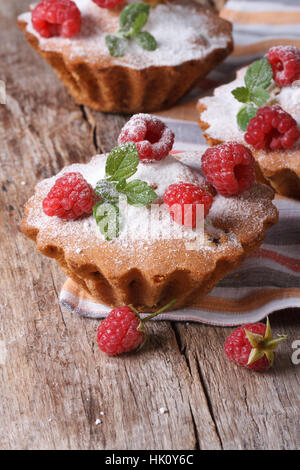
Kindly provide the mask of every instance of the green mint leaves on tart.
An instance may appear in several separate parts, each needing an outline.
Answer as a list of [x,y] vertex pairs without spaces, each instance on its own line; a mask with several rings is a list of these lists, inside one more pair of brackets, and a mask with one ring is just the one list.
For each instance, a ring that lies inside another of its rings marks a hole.
[[157,48],[157,44],[156,40],[150,33],[146,31],[142,31],[136,36],[136,40],[139,45],[144,49],[149,51],[153,51]]
[[126,195],[128,204],[133,205],[139,206],[143,206],[147,205],[155,200],[157,196],[155,192],[146,182],[136,179],[127,183],[123,189],[120,192]]
[[121,37],[114,35],[108,35],[105,37],[105,41],[108,49],[111,56],[118,57],[122,57],[126,54],[127,48],[127,44],[125,40]]
[[237,115],[237,120],[238,124],[241,129],[241,130],[246,131],[249,123],[252,118],[256,116],[257,112],[257,107],[252,104],[253,103],[248,103],[241,108]]
[[244,80],[245,86],[236,88],[231,92],[235,99],[244,104],[244,105],[240,110],[237,116],[237,122],[242,131],[246,131],[250,121],[256,114],[259,107],[266,103],[270,96],[267,90],[271,83],[273,75],[272,68],[267,58],[265,57],[252,63],[247,69]]
[[113,148],[107,158],[105,170],[105,178],[98,181],[95,188],[96,193],[102,200],[94,206],[93,213],[94,217],[99,228],[105,239],[109,241],[119,236],[120,226],[120,220],[119,199],[121,195],[126,196],[128,204],[140,207],[148,205],[156,199],[157,195],[150,185],[146,182],[136,179],[127,182],[127,179],[136,173],[139,162],[138,150],[133,142],[129,142]]
[[102,200],[94,206],[93,211],[93,215],[96,221],[96,223],[100,231],[108,242],[119,236],[119,230],[120,232],[119,223],[119,208],[117,204],[106,200]]
[[150,10],[150,5],[143,3],[135,3],[125,7],[122,11],[120,15],[120,32],[126,35],[130,38],[135,36],[141,31],[143,27],[147,22]]
[[138,151],[136,145],[132,142],[128,142],[130,143],[123,144],[118,147],[113,148],[107,158],[106,165],[106,178],[111,181],[119,181],[125,179],[127,179],[131,176],[136,173],[139,162],[139,156]]
[[140,47],[151,52],[157,48],[157,43],[154,37],[148,32],[142,30],[148,19],[150,11],[150,5],[143,3],[135,3],[127,6],[121,12],[119,20],[120,25],[119,29],[115,35],[107,35],[105,41],[111,56],[116,57],[122,57],[126,54],[129,40],[134,39],[136,40]]
[[272,68],[267,58],[265,57],[252,63],[248,68],[245,77],[245,84],[248,89],[252,91],[259,88],[266,89],[271,83],[272,78],[273,74]]

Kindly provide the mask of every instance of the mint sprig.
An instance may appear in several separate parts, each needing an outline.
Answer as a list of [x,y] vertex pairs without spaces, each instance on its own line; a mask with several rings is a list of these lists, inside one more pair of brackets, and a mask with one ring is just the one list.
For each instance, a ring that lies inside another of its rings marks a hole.
[[108,35],[105,37],[105,41],[108,49],[111,56],[118,57],[122,57],[126,54],[127,46],[126,41],[121,37],[114,35]]
[[237,122],[242,131],[246,131],[249,123],[252,118],[256,116],[257,110],[268,100],[270,96],[267,90],[271,83],[273,75],[272,68],[267,58],[263,58],[252,63],[247,69],[244,80],[245,86],[235,88],[231,93],[240,102],[244,104],[237,115]]
[[94,207],[93,214],[100,231],[104,235],[106,240],[111,240],[119,236],[120,226],[120,214],[119,201],[120,195],[125,195],[127,199],[128,204],[140,207],[148,205],[156,199],[157,195],[147,182],[136,179],[127,182],[127,179],[136,173],[139,162],[138,150],[133,142],[129,142],[114,148],[110,153],[107,158],[105,170],[105,178],[98,181],[95,188],[95,192],[102,199]]
[[137,3],[126,6],[121,12],[119,21],[120,23],[120,31],[124,36],[129,38],[134,37],[141,31],[143,27],[147,22],[150,10],[150,5],[143,3]]
[[96,221],[98,227],[100,231],[108,242],[119,236],[120,226],[120,221],[119,223],[120,215],[119,208],[117,204],[112,202],[113,201],[102,200],[94,206],[93,211],[93,215]]
[[120,15],[119,22],[120,26],[119,29],[115,35],[107,35],[105,41],[111,56],[118,57],[123,57],[127,51],[129,40],[135,39],[139,45],[141,47],[146,50],[152,51],[157,48],[157,43],[154,37],[148,32],[142,30],[148,19],[150,11],[150,5],[143,3],[135,3],[127,6],[123,9]]
[[153,189],[145,182],[137,179],[131,181],[124,186],[120,192],[126,195],[128,204],[138,206],[143,206],[147,205],[157,198],[157,195]]
[[245,84],[248,89],[252,91],[259,88],[266,89],[270,85],[273,75],[272,67],[266,57],[261,59],[253,62],[247,69],[245,77]]
[[122,144],[118,147],[113,148],[108,157],[106,163],[106,177],[111,181],[118,181],[122,180],[127,179],[131,176],[136,173],[139,162],[139,154],[136,145],[132,142],[128,142],[130,143]]
[[251,103],[247,103],[242,107],[237,115],[237,121],[241,130],[246,131],[249,123],[252,118],[256,116],[257,112],[257,107]]

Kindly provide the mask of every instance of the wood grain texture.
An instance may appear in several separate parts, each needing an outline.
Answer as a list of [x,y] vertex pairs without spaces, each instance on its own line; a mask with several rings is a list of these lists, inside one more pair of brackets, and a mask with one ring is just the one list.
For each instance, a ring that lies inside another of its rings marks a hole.
[[[78,107],[68,95],[54,74],[28,46],[15,25],[16,15],[26,7],[26,2],[20,0],[0,1],[0,78],[7,83],[7,105],[0,105],[0,195],[0,243],[1,314],[0,333],[0,449],[7,449],[279,449],[299,449],[299,367],[291,365],[291,342],[300,337],[299,310],[282,312],[273,316],[274,333],[289,332],[289,340],[283,344],[274,369],[266,374],[256,375],[233,366],[224,359],[222,345],[230,330],[193,324],[159,322],[150,324],[151,337],[145,349],[139,354],[113,359],[99,353],[95,343],[97,321],[83,319],[59,307],[58,294],[64,278],[54,263],[38,254],[32,243],[24,238],[19,229],[24,204],[40,179],[54,174],[67,164],[86,161],[97,151],[107,151],[115,145],[118,133],[125,120],[122,116],[104,115]],[[167,407],[168,413],[160,414],[160,407]],[[103,421],[96,426],[96,419]]]

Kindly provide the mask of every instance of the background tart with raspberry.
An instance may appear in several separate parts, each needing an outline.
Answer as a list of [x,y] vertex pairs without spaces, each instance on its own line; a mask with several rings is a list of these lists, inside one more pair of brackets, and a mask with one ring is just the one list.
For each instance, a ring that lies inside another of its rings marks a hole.
[[203,98],[199,100],[197,107],[200,113],[199,121],[200,126],[209,145],[215,145],[228,140],[233,140],[243,143],[251,148],[257,163],[257,173],[261,181],[267,182],[281,195],[300,199],[300,53],[299,49],[289,46],[279,46],[271,49],[264,59],[255,62],[249,67],[245,67],[237,72],[237,77],[233,82],[216,88],[213,96]]
[[200,151],[183,153],[176,157],[169,154],[174,140],[174,134],[157,118],[140,114],[130,119],[121,132],[118,145],[107,155],[96,155],[88,164],[75,164],[65,168],[56,176],[46,179],[37,185],[35,193],[26,205],[21,228],[25,235],[35,241],[38,249],[42,254],[55,259],[65,273],[72,278],[97,300],[111,307],[132,304],[141,311],[152,311],[176,298],[177,302],[173,309],[195,304],[216,285],[218,281],[241,264],[247,256],[263,242],[266,230],[277,222],[277,208],[272,204],[273,190],[267,186],[255,182],[254,159],[250,150],[236,142]]
[[[216,12],[193,2],[178,0],[156,4],[137,2],[133,0],[124,1],[116,0],[45,0],[30,11],[19,16],[18,23],[30,45],[52,66],[77,102],[99,111],[132,113],[158,110],[172,106],[200,79],[221,62],[232,50],[231,24],[217,16]],[[133,8],[138,10],[131,11],[127,8]]]

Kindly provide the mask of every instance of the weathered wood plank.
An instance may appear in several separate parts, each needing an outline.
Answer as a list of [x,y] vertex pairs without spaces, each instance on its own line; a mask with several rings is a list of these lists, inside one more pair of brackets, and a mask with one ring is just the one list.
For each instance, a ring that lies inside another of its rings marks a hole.
[[[7,85],[7,105],[0,108],[1,172],[1,284],[2,323],[0,336],[1,346],[0,385],[1,401],[0,448],[40,449],[163,448],[191,449],[196,447],[217,448],[219,443],[199,380],[192,377],[185,360],[178,348],[174,333],[169,323],[150,325],[154,335],[142,354],[121,359],[111,359],[100,354],[94,344],[97,322],[82,319],[60,309],[57,297],[64,277],[52,262],[40,256],[30,242],[24,238],[19,229],[23,204],[30,195],[36,182],[55,173],[68,163],[87,160],[96,150],[90,115],[86,120],[85,111],[74,104],[52,72],[25,43],[22,36],[14,27],[16,13],[21,10],[22,2],[14,0],[0,25],[0,56],[6,60],[2,75]],[[124,118],[98,115],[96,144],[103,152],[114,145]],[[191,391],[203,413],[203,430],[195,430],[190,402]],[[161,415],[158,410],[165,406],[169,413]],[[97,427],[96,419],[103,419]]]
[[196,325],[185,326],[181,324],[176,325],[185,353],[193,374],[200,373],[209,402],[213,418],[224,449],[298,449],[300,444],[300,422],[299,418],[300,402],[299,394],[300,384],[299,366],[293,365],[291,361],[291,357],[293,350],[291,346],[294,340],[299,339],[299,309],[274,313],[271,318],[274,334],[284,333],[289,335],[288,340],[280,345],[280,349],[277,353],[274,367],[266,373],[256,374],[233,365],[226,360],[222,349],[224,341],[230,330]]
[[[31,242],[25,240],[19,229],[23,205],[32,192],[36,182],[57,172],[66,164],[88,160],[95,151],[109,151],[116,143],[117,135],[126,118],[92,112],[75,105],[51,70],[27,45],[15,26],[15,16],[25,8],[22,0],[0,1],[0,79],[5,79],[8,95],[7,106],[0,105],[0,183],[0,240],[1,316],[0,341],[0,449],[140,449],[299,448],[299,375],[297,367],[290,363],[290,342],[300,337],[299,311],[275,315],[274,332],[288,331],[290,339],[282,348],[274,370],[260,376],[231,366],[223,357],[222,346],[228,330],[197,325],[154,323],[149,326],[152,336],[144,351],[137,355],[111,359],[99,353],[95,344],[97,322],[80,318],[60,308],[57,299],[64,277],[54,263],[39,255]],[[167,414],[158,413],[161,406],[169,409]],[[100,418],[102,423],[94,424]]]

